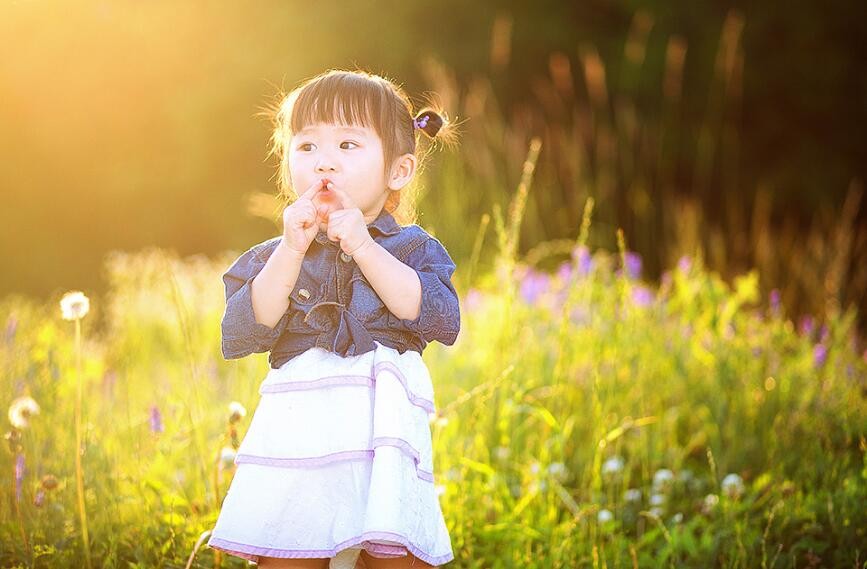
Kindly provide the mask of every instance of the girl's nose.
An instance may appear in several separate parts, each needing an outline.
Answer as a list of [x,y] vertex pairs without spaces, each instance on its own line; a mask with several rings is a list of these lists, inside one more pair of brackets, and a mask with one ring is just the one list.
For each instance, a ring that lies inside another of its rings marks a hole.
[[316,172],[326,172],[335,170],[335,163],[329,156],[323,156],[317,161]]

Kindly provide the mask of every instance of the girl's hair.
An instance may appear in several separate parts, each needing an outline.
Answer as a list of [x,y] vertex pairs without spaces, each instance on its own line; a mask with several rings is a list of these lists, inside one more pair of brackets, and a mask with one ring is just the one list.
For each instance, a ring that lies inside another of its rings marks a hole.
[[[288,164],[289,144],[292,134],[315,122],[372,127],[382,140],[386,176],[397,157],[408,152],[417,155],[417,174],[421,171],[424,160],[439,140],[449,145],[456,141],[455,123],[450,122],[439,106],[430,101],[415,114],[411,101],[402,88],[389,79],[361,70],[348,70],[332,69],[305,81],[289,93],[280,97],[277,105],[265,114],[274,122],[269,155],[274,154],[279,158],[278,183],[281,197],[288,200],[298,197],[292,186]],[[414,223],[416,218],[414,198],[413,194],[403,195],[415,184],[409,184],[399,191],[390,191],[384,207],[401,224]],[[417,153],[420,132],[424,132],[431,141],[422,153]],[[416,120],[423,126],[415,128]]]

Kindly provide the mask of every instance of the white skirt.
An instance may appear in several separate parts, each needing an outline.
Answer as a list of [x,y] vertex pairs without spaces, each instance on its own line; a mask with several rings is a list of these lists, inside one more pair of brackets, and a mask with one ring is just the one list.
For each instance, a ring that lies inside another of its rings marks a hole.
[[455,559],[435,487],[430,425],[430,415],[435,411],[431,378],[420,353],[410,350],[402,353],[376,342],[376,350],[345,358],[321,348],[311,348],[276,369],[270,369],[260,387],[260,400],[234,461],[237,467],[208,544],[212,548],[256,562],[260,556],[284,558],[332,558],[330,569],[352,569],[363,547],[374,557],[401,557],[410,553],[433,566]]

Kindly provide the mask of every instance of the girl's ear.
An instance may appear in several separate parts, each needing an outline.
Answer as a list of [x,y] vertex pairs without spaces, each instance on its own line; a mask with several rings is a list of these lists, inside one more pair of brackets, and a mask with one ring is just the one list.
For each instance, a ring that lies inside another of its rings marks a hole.
[[388,187],[392,190],[399,190],[409,183],[414,175],[417,167],[417,159],[415,155],[411,153],[406,153],[396,159],[392,168],[388,181]]

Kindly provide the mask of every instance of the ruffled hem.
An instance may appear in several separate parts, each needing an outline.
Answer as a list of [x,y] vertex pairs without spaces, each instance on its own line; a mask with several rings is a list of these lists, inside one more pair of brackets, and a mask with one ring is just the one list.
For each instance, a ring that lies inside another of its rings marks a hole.
[[[208,542],[209,547],[258,563],[260,556],[279,558],[334,558],[342,551],[348,549],[365,549],[371,556],[379,558],[390,558],[405,557],[409,552],[422,561],[435,566],[452,561],[455,557],[451,553],[438,556],[432,556],[423,551],[409,540],[406,536],[394,532],[371,531],[345,541],[332,549],[290,549],[270,548],[235,542],[219,538],[215,538]],[[371,540],[388,540],[397,542],[402,545],[388,545],[376,542]]]

